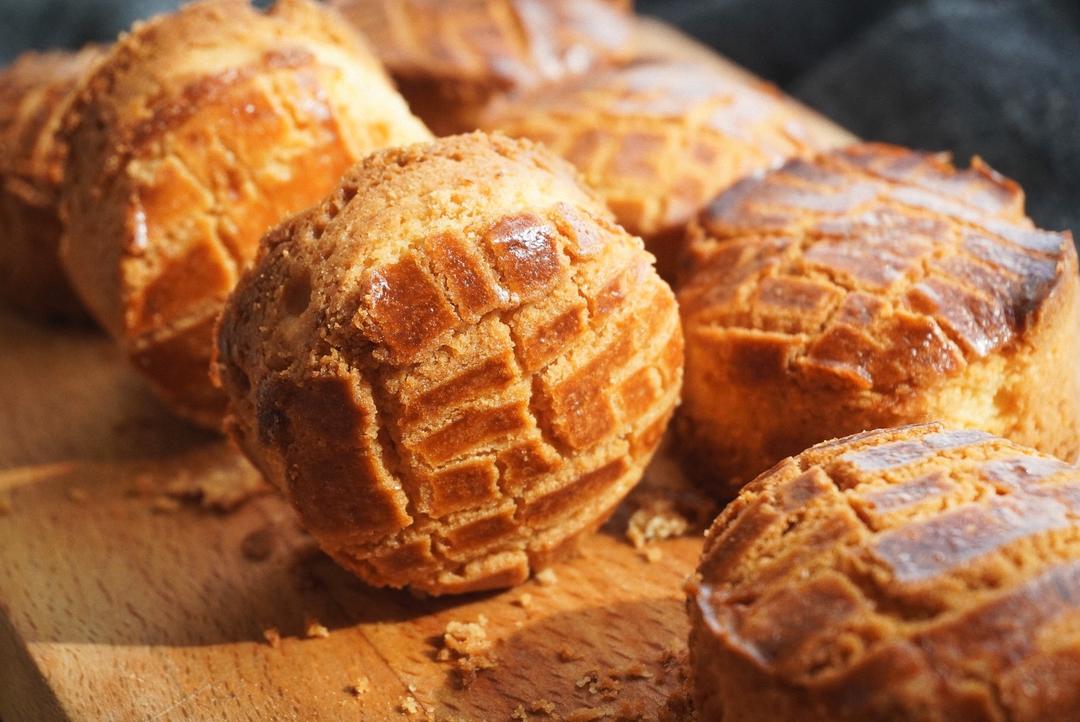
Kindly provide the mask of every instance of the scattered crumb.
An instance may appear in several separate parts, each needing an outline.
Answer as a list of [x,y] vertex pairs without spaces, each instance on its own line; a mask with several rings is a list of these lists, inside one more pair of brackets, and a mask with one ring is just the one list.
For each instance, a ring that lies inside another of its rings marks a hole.
[[410,694],[403,698],[399,704],[399,710],[408,717],[421,711],[421,708],[416,699]]
[[151,504],[151,510],[155,513],[163,514],[177,512],[180,508],[180,503],[177,499],[164,495],[159,495],[154,498]]
[[610,672],[611,676],[623,679],[651,679],[654,675],[648,671],[643,663],[639,662],[634,662],[622,668]]
[[528,719],[528,715],[527,715],[523,705],[519,704],[514,710],[511,714],[511,720],[520,720],[524,721]]
[[560,662],[565,663],[582,660],[583,656],[578,652],[566,646],[561,646],[557,652],[557,656]]
[[607,717],[611,717],[616,714],[616,710],[610,706],[604,706],[602,707],[581,707],[568,714],[564,719],[567,722],[593,722]]
[[487,618],[480,614],[476,622],[467,622],[451,621],[447,624],[442,641],[444,646],[439,651],[436,658],[440,661],[453,662],[458,674],[461,687],[468,687],[474,681],[479,671],[495,668],[496,664],[491,654],[493,645],[486,632]]
[[528,707],[528,711],[535,714],[539,714],[547,716],[551,716],[554,712],[556,706],[554,702],[546,699],[539,699],[531,702]]
[[245,536],[241,543],[241,553],[248,560],[257,562],[267,560],[273,553],[276,538],[272,527],[266,526]]
[[575,682],[575,686],[580,689],[592,684],[595,684],[598,679],[599,674],[596,670],[591,670],[581,677]]
[[557,575],[553,569],[548,567],[535,574],[536,581],[542,586],[554,586],[558,581]]
[[643,501],[642,506],[631,515],[627,526],[626,537],[637,550],[644,550],[650,542],[676,537],[686,533],[690,526],[689,521],[677,510],[673,500],[661,497],[655,497]]
[[512,603],[524,609],[530,608],[532,603],[532,595],[526,592],[519,595],[521,596],[514,600]]
[[204,471],[197,476],[184,472],[165,486],[165,494],[178,500],[197,501],[202,508],[220,512],[231,512],[252,498],[270,492],[271,488],[254,469],[234,465],[226,468],[215,468]]
[[644,559],[650,563],[655,563],[662,559],[663,553],[658,547],[652,546],[648,546],[643,549],[639,550],[639,552],[644,558]]
[[67,496],[72,502],[82,503],[87,501],[89,497],[88,493],[83,489],[79,487],[69,487],[67,490]]
[[275,627],[271,627],[263,630],[263,635],[271,648],[278,648],[281,643],[281,636],[279,630]]
[[352,684],[346,688],[349,693],[355,697],[360,697],[366,694],[370,689],[370,680],[366,675],[360,677]]
[[305,636],[310,639],[315,638],[326,638],[330,636],[329,630],[316,619],[312,617],[307,620],[305,626]]

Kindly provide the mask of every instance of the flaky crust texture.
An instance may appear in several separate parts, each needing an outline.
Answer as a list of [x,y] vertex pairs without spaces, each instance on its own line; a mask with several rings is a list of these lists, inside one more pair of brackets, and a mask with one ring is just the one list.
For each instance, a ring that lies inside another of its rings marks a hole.
[[680,430],[685,446],[702,461],[696,467],[728,494],[781,458],[819,440],[862,430],[935,419],[981,428],[1071,460],[1079,449],[1077,257],[1070,234],[1037,230],[1024,215],[1021,190],[977,160],[970,170],[956,170],[946,157],[877,144],[860,144],[790,164],[761,178],[741,182],[712,203],[691,232],[678,295],[687,338],[687,378]]
[[697,707],[703,722],[864,722],[1037,722],[1077,720],[1080,698],[1080,468],[983,432],[927,424],[862,434],[822,444],[784,461],[749,485],[719,517],[708,534],[697,580],[690,585],[691,651]]
[[287,493],[312,535],[338,561],[373,585],[407,586],[437,594],[503,587],[518,583],[571,545],[580,534],[598,526],[640,477],[676,404],[681,378],[682,337],[672,292],[656,274],[640,241],[619,228],[598,199],[580,186],[571,166],[526,142],[476,134],[375,153],[347,174],[328,201],[280,226],[263,243],[264,254],[233,295],[222,318],[219,333],[219,374],[230,401],[229,431],[265,474]]
[[630,58],[632,51],[633,21],[630,3],[610,0],[330,0],[365,35],[398,84],[413,110],[439,135],[476,129],[477,114],[484,105],[505,93],[554,83]]
[[68,149],[58,136],[62,117],[88,72],[104,51],[94,45],[77,52],[59,51],[23,54],[0,74],[0,294],[11,304],[25,311],[50,318],[71,319],[85,318],[85,314],[61,269],[58,254],[60,231],[58,195]]
[[825,149],[826,143],[799,117],[803,112],[771,85],[726,73],[700,62],[651,59],[596,73],[558,87],[511,98],[490,108],[482,119],[482,127],[542,142],[577,166],[589,184],[602,194],[621,224],[632,233],[643,236],[664,267],[672,268],[687,222],[721,191],[747,175],[774,167],[788,159]]
[[62,195],[67,225],[61,255],[75,287],[97,319],[122,344],[134,362],[173,409],[207,426],[218,426],[225,402],[208,379],[213,324],[225,297],[253,256],[260,236],[285,216],[321,200],[351,164],[374,148],[430,138],[428,131],[411,115],[370,52],[337,14],[308,0],[282,0],[264,14],[244,0],[204,0],[132,28],[96,68],[65,119],[67,142],[81,150],[68,166]]

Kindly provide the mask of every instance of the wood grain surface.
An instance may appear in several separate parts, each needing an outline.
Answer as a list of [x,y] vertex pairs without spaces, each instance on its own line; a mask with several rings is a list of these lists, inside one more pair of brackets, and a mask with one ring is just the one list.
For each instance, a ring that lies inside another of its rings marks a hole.
[[[509,720],[519,705],[550,701],[556,714],[611,719],[633,712],[653,720],[680,679],[664,660],[684,649],[687,629],[682,584],[695,565],[701,542],[694,536],[658,542],[659,559],[648,561],[624,539],[626,509],[582,546],[580,556],[556,567],[554,584],[534,582],[503,593],[435,600],[366,587],[330,562],[301,531],[293,514],[226,442],[174,420],[154,401],[106,338],[92,330],[37,325],[0,312],[0,716],[5,720],[377,720],[416,719]],[[463,690],[452,664],[436,659],[448,621],[476,621],[484,615],[496,665]],[[642,40],[656,52],[706,53],[670,29],[645,20]],[[647,677],[623,676],[616,695],[589,682],[638,662]],[[662,457],[651,466],[646,484],[675,484],[676,465]],[[329,635],[308,638],[305,632],[311,618],[325,626]],[[267,642],[268,629],[280,631],[280,644]],[[840,140],[847,134],[820,120]],[[410,696],[419,710],[407,715]]]

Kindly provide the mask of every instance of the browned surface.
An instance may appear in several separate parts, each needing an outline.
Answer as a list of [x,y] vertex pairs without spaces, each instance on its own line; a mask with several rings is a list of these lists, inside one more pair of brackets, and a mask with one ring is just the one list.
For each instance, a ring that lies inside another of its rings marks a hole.
[[330,199],[277,229],[263,253],[228,303],[220,325],[221,376],[230,399],[229,432],[298,507],[306,526],[329,553],[370,583],[450,593],[512,586],[551,561],[576,537],[595,528],[638,480],[674,409],[681,382],[682,336],[673,293],[656,274],[639,240],[618,227],[600,200],[580,186],[570,165],[531,143],[477,133],[372,154],[345,175]]
[[1075,345],[1078,304],[1077,257],[1070,234],[1038,230],[1024,214],[1020,187],[978,162],[969,170],[955,169],[946,157],[877,144],[864,144],[789,164],[760,178],[741,182],[711,203],[691,235],[678,294],[688,339],[685,421],[687,441],[701,453],[721,459],[708,472],[735,488],[783,457],[820,440],[866,429],[932,419],[979,427],[1070,459],[1080,450],[1080,402]]
[[414,110],[439,135],[476,129],[476,115],[484,104],[503,93],[531,88],[569,78],[630,56],[634,25],[624,3],[607,0],[332,0],[331,5],[338,8],[367,38]]
[[66,147],[57,137],[63,115],[84,76],[103,51],[99,47],[89,46],[78,52],[25,53],[0,73],[0,295],[11,304],[32,314],[60,318],[85,318],[85,313],[63,274],[59,260],[60,225],[58,202],[59,183],[62,179]]
[[[581,558],[556,566],[557,584],[545,587],[532,582],[504,594],[422,602],[405,593],[368,589],[316,551],[287,505],[275,495],[260,495],[230,514],[205,511],[187,502],[175,513],[154,513],[160,493],[179,479],[201,480],[218,473],[241,483],[251,473],[223,443],[185,427],[159,407],[105,339],[87,332],[54,332],[0,315],[0,469],[0,494],[12,508],[0,518],[0,715],[6,720],[409,719],[396,710],[412,684],[419,704],[442,719],[507,720],[516,706],[546,697],[562,715],[579,707],[639,701],[652,714],[677,679],[662,676],[658,661],[666,648],[683,648],[687,631],[680,584],[694,565],[701,544],[692,538],[658,543],[663,559],[647,563],[621,537],[621,528],[586,540]],[[450,664],[436,662],[437,641],[450,620],[473,621],[485,614],[497,664],[462,693]],[[656,680],[624,680],[617,701],[605,702],[574,684],[590,670],[622,669],[638,659]],[[330,628],[329,638],[301,639],[308,615]],[[264,641],[263,630],[275,626],[286,638],[276,650]],[[358,699],[346,690],[366,674],[371,689]],[[562,647],[580,653],[580,661],[560,662]],[[532,597],[528,608],[514,603],[525,593]]]
[[694,668],[701,681],[696,692],[705,722],[904,720],[908,722],[1042,722],[1080,719],[1080,469],[977,430],[949,431],[935,424],[865,434],[821,445],[785,462],[753,483],[722,514],[710,532],[692,602]]
[[425,140],[431,135],[410,112],[362,41],[332,12],[309,0],[282,0],[264,13],[243,0],[202,0],[138,26],[112,47],[87,81],[67,117],[65,140],[78,149],[66,170],[62,202],[67,224],[61,254],[72,282],[94,317],[120,342],[155,390],[178,412],[208,427],[219,426],[225,400],[209,384],[210,330],[227,294],[253,257],[260,237],[282,218],[320,200],[348,167],[373,148]]

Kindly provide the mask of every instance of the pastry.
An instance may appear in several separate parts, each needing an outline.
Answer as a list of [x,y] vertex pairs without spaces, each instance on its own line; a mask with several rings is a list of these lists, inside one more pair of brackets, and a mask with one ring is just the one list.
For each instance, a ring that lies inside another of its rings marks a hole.
[[788,165],[763,177],[743,181],[711,203],[691,232],[678,293],[687,341],[686,383],[679,427],[681,443],[720,497],[729,497],[743,484],[782,458],[820,440],[874,428],[938,419],[951,424],[977,427],[1072,461],[1080,449],[1077,255],[1070,234],[1038,230],[1024,214],[1022,190],[977,160],[969,170],[957,170],[946,157],[877,144],[859,144]]
[[815,124],[804,124],[800,116],[806,112],[782,96],[772,85],[725,72],[703,62],[671,59],[652,59],[594,73],[589,76],[492,105],[483,115],[481,127],[542,142],[577,166],[589,184],[599,191],[627,231],[642,236],[657,259],[662,276],[671,279],[687,222],[721,191],[743,177],[776,166],[789,158],[824,149],[831,138],[816,132]]
[[640,241],[617,226],[600,200],[580,185],[571,166],[531,143],[477,133],[373,153],[352,170],[324,203],[283,223],[264,240],[259,260],[227,304],[218,336],[218,375],[231,402],[226,428],[253,462],[288,496],[309,532],[330,555],[369,583],[443,594],[511,586],[563,553],[581,534],[597,527],[641,476],[675,406],[681,381],[682,336],[672,291],[657,275]]
[[219,426],[225,398],[208,380],[213,326],[225,298],[252,258],[261,235],[281,219],[320,200],[348,167],[373,148],[430,138],[428,131],[411,115],[374,58],[337,14],[307,0],[281,0],[265,14],[242,0],[204,0],[135,27],[121,38],[96,68],[65,118],[67,143],[79,149],[68,166],[61,203],[67,226],[62,242],[62,258],[74,286],[96,319],[114,336],[161,397],[177,412],[207,427]]
[[821,444],[779,464],[747,486],[710,529],[696,579],[689,584],[690,648],[695,704],[701,722],[1047,722],[1079,719],[1080,695],[1080,468],[975,429],[950,431],[936,423],[865,433]]
[[86,314],[61,270],[58,254],[60,231],[58,193],[67,151],[58,136],[62,116],[83,79],[103,51],[97,46],[89,46],[78,52],[59,51],[23,54],[0,74],[0,293],[7,302],[29,313],[56,319],[82,319]]
[[367,37],[413,109],[439,136],[476,129],[478,112],[489,102],[509,92],[544,85],[589,72],[605,64],[627,60],[632,53],[633,21],[630,3],[607,0],[329,0]]

